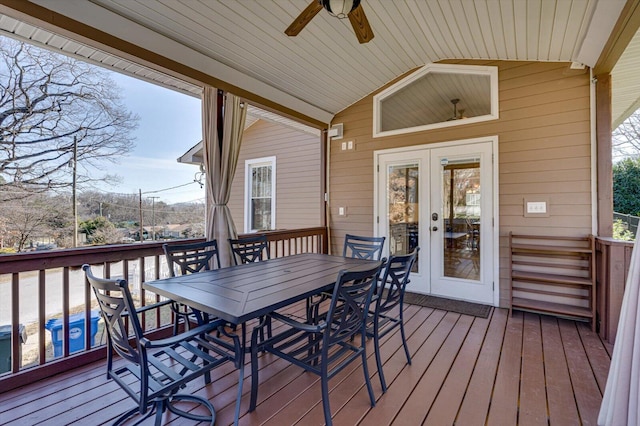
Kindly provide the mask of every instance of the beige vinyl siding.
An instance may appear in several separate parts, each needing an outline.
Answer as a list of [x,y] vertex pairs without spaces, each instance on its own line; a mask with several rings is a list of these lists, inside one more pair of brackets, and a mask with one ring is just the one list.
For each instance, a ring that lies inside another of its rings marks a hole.
[[[591,233],[591,153],[590,130],[590,82],[588,71],[569,70],[569,63],[512,62],[496,61],[449,61],[462,64],[498,66],[499,72],[499,120],[379,138],[372,138],[373,116],[373,93],[335,116],[333,123],[344,123],[344,138],[331,143],[330,166],[330,182],[332,242],[334,252],[342,246],[345,233],[373,234],[374,219],[373,214],[373,152],[377,150],[497,135],[499,140],[498,155],[499,163],[500,283],[501,306],[508,306],[508,291],[507,248],[509,231],[525,234],[581,236]],[[540,196],[548,199],[550,216],[545,218],[524,218],[524,196]],[[354,151],[340,151],[340,142],[354,140]],[[347,208],[347,216],[337,216],[340,206]]]
[[299,131],[277,123],[259,120],[245,130],[229,204],[238,232],[244,233],[245,160],[276,156],[276,229],[293,229],[320,226],[322,208],[321,179],[321,148],[320,137]]

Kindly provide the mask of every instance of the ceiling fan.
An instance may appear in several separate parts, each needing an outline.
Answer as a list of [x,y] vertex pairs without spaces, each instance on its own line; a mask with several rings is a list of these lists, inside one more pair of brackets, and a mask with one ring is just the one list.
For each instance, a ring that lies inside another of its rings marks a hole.
[[296,36],[312,19],[321,9],[327,10],[331,15],[341,19],[348,17],[360,44],[366,43],[373,39],[374,36],[361,4],[361,0],[313,0],[284,32],[289,36]]

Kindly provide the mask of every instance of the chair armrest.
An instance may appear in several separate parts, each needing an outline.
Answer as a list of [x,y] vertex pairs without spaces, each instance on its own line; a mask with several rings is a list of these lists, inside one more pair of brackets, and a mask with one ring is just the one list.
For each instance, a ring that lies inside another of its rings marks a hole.
[[225,324],[225,320],[217,320],[206,324],[204,324],[174,336],[163,339],[155,340],[150,340],[143,337],[140,341],[141,345],[147,349],[156,348],[167,347],[175,344],[195,337],[202,334],[207,334],[217,329]]
[[[173,302],[171,301],[173,300],[167,300],[159,302],[150,305],[146,305],[136,309],[136,314],[142,313],[152,309],[155,309],[164,306],[168,305]],[[122,316],[128,316],[131,314],[127,311],[123,311],[121,315]]]
[[159,302],[150,305],[146,305],[136,309],[136,313],[140,313],[145,312],[149,310],[168,305],[172,303],[172,300],[167,300]]
[[289,317],[283,315],[276,312],[272,312],[274,313],[269,314],[270,317],[279,321],[293,328],[301,330],[307,332],[319,333],[323,331],[327,327],[327,323],[323,320],[316,324],[310,324],[297,321]]

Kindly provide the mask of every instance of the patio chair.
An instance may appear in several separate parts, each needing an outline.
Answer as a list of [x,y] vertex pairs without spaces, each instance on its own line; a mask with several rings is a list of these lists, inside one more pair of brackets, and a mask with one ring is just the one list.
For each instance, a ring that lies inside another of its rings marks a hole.
[[259,236],[254,236],[237,239],[228,239],[230,246],[234,263],[236,265],[250,263],[258,261],[270,259],[267,237],[264,234]]
[[[224,331],[224,322],[220,320],[201,325],[176,336],[160,340],[151,340],[144,336],[137,314],[155,307],[155,305],[136,309],[126,280],[97,278],[93,275],[90,266],[86,264],[82,267],[98,301],[107,332],[107,378],[113,379],[138,405],[120,416],[114,424],[118,425],[137,415],[144,416],[140,421],[155,415],[155,424],[160,425],[167,410],[176,415],[213,425],[215,421],[215,409],[207,399],[195,395],[178,393],[189,382],[201,376],[205,376],[205,383],[209,383],[211,370],[228,361],[233,362],[239,370],[238,390],[236,405],[236,423],[238,418],[242,392],[244,361],[239,338]],[[180,406],[191,410],[195,404],[202,406],[209,413],[205,415],[184,411]],[[115,367],[113,357],[114,352],[121,356],[125,362]],[[225,334],[225,340],[217,338],[209,333],[219,330]],[[133,332],[132,341],[129,335],[130,327]]]
[[403,321],[403,307],[405,291],[411,270],[420,248],[416,247],[412,253],[404,255],[395,255],[390,257],[386,265],[381,281],[386,287],[379,290],[374,298],[375,307],[367,323],[367,336],[373,337],[376,361],[383,392],[386,392],[387,388],[383,372],[380,351],[379,339],[399,326],[403,345],[408,364],[411,365],[411,356],[407,345]]
[[[343,257],[346,257],[369,260],[381,260],[383,251],[384,244],[386,237],[370,237],[346,234],[343,249]],[[320,305],[332,295],[328,291],[317,296],[313,296],[307,299],[307,318],[313,318],[319,315]]]
[[480,235],[479,224],[478,219],[474,219],[466,218],[465,221],[466,225],[467,239],[467,247],[472,250],[479,250],[479,239]]
[[385,239],[385,237],[369,237],[346,234],[343,249],[343,257],[348,257],[371,260],[381,260],[382,256]]
[[270,314],[266,317],[283,323],[284,330],[262,342],[258,342],[260,327],[253,328],[251,347],[252,385],[249,411],[253,411],[256,407],[258,388],[258,374],[259,366],[257,358],[259,350],[269,352],[320,377],[325,421],[327,425],[332,425],[328,381],[353,361],[360,358],[371,405],[376,405],[368,371],[365,345],[367,317],[372,296],[381,269],[380,262],[373,267],[369,265],[357,271],[342,271],[338,273],[329,309],[323,319],[314,324],[296,321],[294,318],[276,313]]
[[[216,240],[175,245],[163,244],[163,248],[171,277],[176,276],[176,268],[181,275],[199,272],[205,270],[209,270],[213,267],[220,268],[219,252]],[[189,330],[191,321],[194,320],[198,325],[208,321],[208,315],[177,302],[172,302],[171,307],[175,318],[173,331],[174,335],[178,333],[178,329],[181,319],[185,325],[185,329]]]
[[[232,257],[235,265],[252,263],[270,259],[270,256],[267,237],[263,235],[247,237],[239,239],[229,239],[229,241]],[[246,337],[246,324],[242,323],[242,338],[244,343]],[[267,332],[268,336],[271,336],[271,325],[269,321],[267,325]],[[262,328],[261,329],[261,340],[264,340],[264,332]],[[261,316],[259,320],[261,322],[262,318]]]

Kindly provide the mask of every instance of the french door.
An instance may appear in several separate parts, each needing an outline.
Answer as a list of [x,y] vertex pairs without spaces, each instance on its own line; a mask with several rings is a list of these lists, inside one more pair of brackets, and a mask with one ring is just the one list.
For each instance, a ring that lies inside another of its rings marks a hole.
[[494,226],[494,198],[493,141],[485,139],[468,143],[441,144],[377,152],[375,158],[377,164],[376,215],[377,235],[387,236],[387,255],[408,253],[420,246],[418,258],[411,278],[410,291],[496,305],[498,299],[494,291],[494,277],[496,264]]

